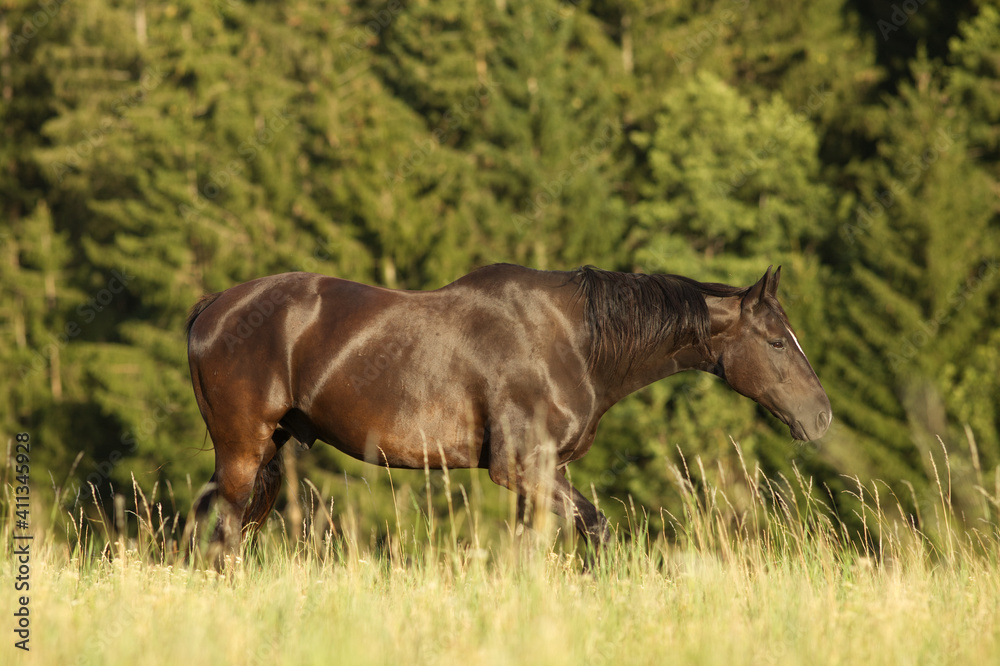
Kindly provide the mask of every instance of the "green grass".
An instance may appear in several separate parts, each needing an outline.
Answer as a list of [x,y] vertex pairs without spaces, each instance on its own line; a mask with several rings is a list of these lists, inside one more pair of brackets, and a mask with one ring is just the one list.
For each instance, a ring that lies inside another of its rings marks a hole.
[[[825,507],[805,479],[769,481],[746,470],[740,488],[752,498],[752,510],[739,512],[727,501],[732,489],[697,487],[683,470],[677,470],[677,485],[685,500],[684,515],[646,519],[637,511],[602,558],[587,571],[560,521],[546,521],[529,537],[520,539],[474,522],[476,507],[455,507],[432,528],[419,512],[406,512],[374,542],[346,508],[334,534],[307,506],[310,529],[303,541],[292,540],[280,520],[270,522],[257,547],[220,573],[188,565],[173,553],[182,533],[176,516],[162,515],[163,505],[136,492],[118,501],[118,520],[130,523],[131,538],[116,537],[107,516],[60,515],[35,539],[31,577],[31,654],[13,649],[12,632],[4,630],[3,663],[83,664],[606,664],[1000,664],[1000,538],[995,519],[972,530],[960,530],[948,503],[947,481],[941,483],[941,502],[919,528],[906,521],[897,505],[860,484],[866,534],[851,534]],[[9,516],[1,527],[6,551],[0,567],[0,611],[10,625],[16,599]],[[397,505],[419,507],[425,499],[399,497]],[[657,520],[671,538],[649,536]],[[995,518],[998,498],[983,490]]]

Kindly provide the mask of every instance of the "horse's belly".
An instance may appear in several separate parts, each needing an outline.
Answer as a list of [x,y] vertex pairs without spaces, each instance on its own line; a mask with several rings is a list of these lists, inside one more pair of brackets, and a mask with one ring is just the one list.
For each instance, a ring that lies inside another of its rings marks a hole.
[[478,466],[483,445],[484,433],[481,420],[468,409],[459,407],[447,408],[440,403],[406,410],[386,409],[384,401],[375,402],[361,398],[349,409],[342,409],[326,418],[318,417],[316,425],[322,439],[352,457],[375,464],[417,469],[466,468]]
[[297,350],[293,357],[293,393],[298,407],[307,411],[330,437],[319,437],[355,457],[393,466],[415,468],[478,467],[485,438],[484,426],[489,383],[503,374],[510,356],[527,356],[523,349],[518,355],[510,347],[524,344],[524,335],[517,334],[514,324],[471,307],[468,301],[445,295],[426,294],[419,298],[378,292],[379,306],[364,316],[332,316],[321,320],[324,340],[340,340],[335,346],[323,345],[325,356]]

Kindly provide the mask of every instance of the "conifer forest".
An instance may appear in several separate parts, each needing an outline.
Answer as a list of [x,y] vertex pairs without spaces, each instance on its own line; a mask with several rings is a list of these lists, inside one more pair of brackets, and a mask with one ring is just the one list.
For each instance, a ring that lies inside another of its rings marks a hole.
[[[753,503],[736,488],[744,465],[770,480],[803,478],[805,491],[848,524],[865,520],[858,506],[874,488],[906,524],[920,528],[945,492],[963,529],[996,525],[1000,484],[1000,7],[995,0],[484,0],[293,0],[289,2],[238,0],[0,0],[0,433],[31,432],[33,492],[52,503],[51,520],[86,503],[113,513],[115,495],[157,489],[183,515],[212,473],[214,457],[191,389],[184,320],[198,297],[265,275],[306,270],[399,289],[436,289],[487,263],[505,262],[554,271],[590,265],[624,272],[681,274],[702,281],[750,286],[772,265],[783,267],[779,298],[833,404],[834,426],[818,442],[793,442],[785,425],[708,373],[681,373],[637,392],[606,414],[590,454],[569,468],[574,483],[618,524],[637,513],[662,530],[659,516],[684,514],[674,472],[685,468],[693,483],[724,487],[736,511]],[[275,521],[307,502],[306,483],[334,505],[353,492],[358,522],[377,533],[393,533],[393,492],[425,486],[425,474],[366,467],[319,442],[284,459],[295,469],[276,506]],[[426,511],[446,516],[478,473],[484,490],[471,499],[502,525],[508,501],[477,471],[445,478],[434,471]]]

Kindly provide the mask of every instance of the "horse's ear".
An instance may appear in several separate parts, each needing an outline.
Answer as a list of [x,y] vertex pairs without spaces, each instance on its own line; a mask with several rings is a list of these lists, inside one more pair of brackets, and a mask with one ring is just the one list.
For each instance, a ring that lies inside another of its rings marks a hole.
[[776,298],[776,294],[780,278],[781,265],[775,271],[771,277],[767,285],[767,294],[771,296]]
[[769,266],[764,274],[749,290],[742,300],[741,305],[742,308],[751,308],[755,306],[763,300],[764,296],[770,293],[770,288],[769,284],[772,279],[771,270],[772,266]]

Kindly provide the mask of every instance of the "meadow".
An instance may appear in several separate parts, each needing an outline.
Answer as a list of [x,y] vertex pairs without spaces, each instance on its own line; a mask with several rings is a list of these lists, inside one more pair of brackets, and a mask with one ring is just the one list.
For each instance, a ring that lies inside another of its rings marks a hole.
[[[662,2],[307,0],[303,2],[12,0],[0,13],[0,433],[31,433],[31,482],[18,480],[11,443],[0,446],[0,666],[8,664],[795,664],[1000,664],[1000,87],[1000,8],[992,1],[671,0]],[[751,285],[769,265],[784,266],[780,299],[833,405],[836,422],[819,446],[791,448],[782,424],[705,373],[656,383],[608,412],[593,451],[573,466],[578,488],[600,500],[616,528],[613,544],[592,564],[564,523],[541,510],[536,530],[515,534],[512,495],[473,473],[363,471],[330,447],[314,446],[255,543],[221,570],[182,556],[192,502],[214,461],[192,385],[184,330],[189,308],[201,297],[262,276],[302,270],[398,289],[435,289],[494,261],[564,271],[588,264],[633,273],[667,273],[735,285]],[[23,619],[30,653],[16,648]]]
[[[561,520],[539,511],[535,528],[517,536],[506,521],[491,521],[474,502],[459,501],[445,518],[435,520],[420,489],[395,489],[396,521],[377,529],[360,523],[352,507],[326,507],[313,487],[314,501],[305,503],[304,534],[297,539],[280,515],[273,516],[255,543],[220,570],[180,557],[177,546],[188,537],[168,493],[154,489],[148,497],[137,486],[115,501],[117,517],[82,503],[72,511],[53,510],[35,532],[30,565],[30,654],[16,649],[8,629],[3,663],[88,664],[618,664],[1000,664],[1000,533],[994,520],[963,529],[950,505],[949,468],[941,461],[938,504],[925,510],[919,525],[876,485],[857,484],[863,530],[854,534],[828,507],[807,478],[766,479],[756,467],[724,489],[694,482],[684,467],[674,470],[684,514],[651,516],[632,505],[612,547],[591,563]],[[11,626],[16,603],[12,485],[6,482],[3,508],[2,615]],[[738,512],[727,496],[742,491],[752,496],[752,510]],[[994,518],[999,507],[995,488],[979,488]],[[463,486],[453,496],[469,497]]]

